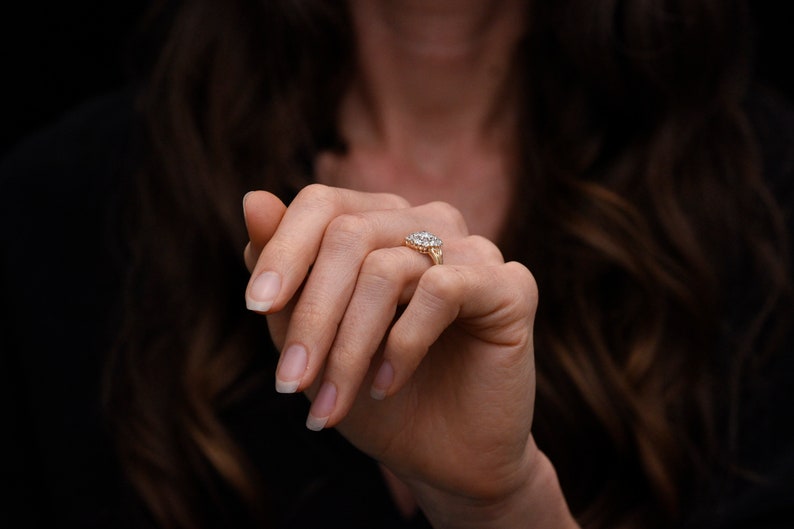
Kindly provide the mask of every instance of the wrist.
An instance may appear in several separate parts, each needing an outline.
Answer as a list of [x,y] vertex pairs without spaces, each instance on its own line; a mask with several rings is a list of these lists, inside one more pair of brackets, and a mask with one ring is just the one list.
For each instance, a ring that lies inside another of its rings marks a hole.
[[440,490],[420,484],[412,487],[425,514],[435,529],[512,529],[521,528],[544,529],[573,529],[579,527],[570,512],[559,484],[555,469],[548,458],[534,445],[534,440],[530,438],[524,460],[517,468],[514,482],[502,491],[483,497],[462,496],[453,492]]

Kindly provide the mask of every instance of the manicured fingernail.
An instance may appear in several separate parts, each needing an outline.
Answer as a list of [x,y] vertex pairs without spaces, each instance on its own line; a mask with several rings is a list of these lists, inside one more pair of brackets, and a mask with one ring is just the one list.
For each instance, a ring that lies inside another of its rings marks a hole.
[[336,403],[337,394],[337,390],[334,384],[326,381],[321,387],[312,404],[306,423],[306,427],[311,430],[318,431],[323,429],[328,421]]
[[394,379],[394,372],[392,364],[388,360],[384,360],[375,377],[370,392],[372,398],[379,400],[383,400],[392,384]]
[[297,390],[303,375],[306,370],[308,361],[308,357],[306,349],[302,345],[294,344],[288,347],[283,353],[279,362],[276,374],[276,390],[280,393],[293,393]]
[[254,191],[248,191],[244,196],[242,202],[243,215],[245,224],[246,226],[246,230],[248,227],[247,218],[246,205],[246,201],[248,197]]
[[246,305],[249,310],[260,312],[265,312],[270,309],[281,288],[281,279],[280,275],[274,272],[264,272],[255,279],[248,290],[246,298]]

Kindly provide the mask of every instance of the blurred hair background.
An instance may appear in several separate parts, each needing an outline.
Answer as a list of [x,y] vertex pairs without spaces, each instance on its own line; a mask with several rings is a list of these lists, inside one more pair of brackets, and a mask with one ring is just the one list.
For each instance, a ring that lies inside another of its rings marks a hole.
[[[0,156],[20,139],[54,120],[62,113],[86,100],[120,88],[130,82],[132,65],[146,52],[135,39],[140,30],[141,20],[151,4],[152,0],[79,0],[68,2],[26,2],[15,0],[8,2],[0,19],[0,72],[2,100],[2,116],[0,128]],[[756,76],[794,101],[794,85],[791,56],[794,51],[794,17],[783,2],[759,0],[749,2],[755,25]]]

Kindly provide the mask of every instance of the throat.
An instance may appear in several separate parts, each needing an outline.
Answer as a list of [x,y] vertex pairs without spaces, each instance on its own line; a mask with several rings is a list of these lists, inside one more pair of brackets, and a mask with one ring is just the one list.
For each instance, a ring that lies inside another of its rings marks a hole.
[[470,233],[479,235],[498,242],[507,218],[513,186],[512,175],[512,164],[508,165],[503,156],[461,149],[458,156],[445,157],[437,154],[423,158],[418,162],[413,158],[397,156],[376,148],[353,148],[346,154],[322,153],[316,161],[316,180],[323,184],[374,193],[393,193],[402,196],[415,206],[435,201],[447,202],[459,210],[466,220]]

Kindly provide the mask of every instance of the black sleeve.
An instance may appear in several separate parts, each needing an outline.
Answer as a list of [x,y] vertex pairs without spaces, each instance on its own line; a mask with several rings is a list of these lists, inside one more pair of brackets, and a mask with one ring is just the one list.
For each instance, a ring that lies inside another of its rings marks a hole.
[[22,142],[0,163],[0,301],[3,315],[0,325],[0,387],[5,429],[2,441],[8,444],[0,473],[5,484],[0,515],[1,527],[117,527],[111,519],[118,496],[115,484],[119,483],[111,445],[102,426],[100,390],[102,360],[109,346],[122,263],[111,236],[122,182],[131,169],[133,116],[130,92],[102,98],[72,112],[50,128]]

